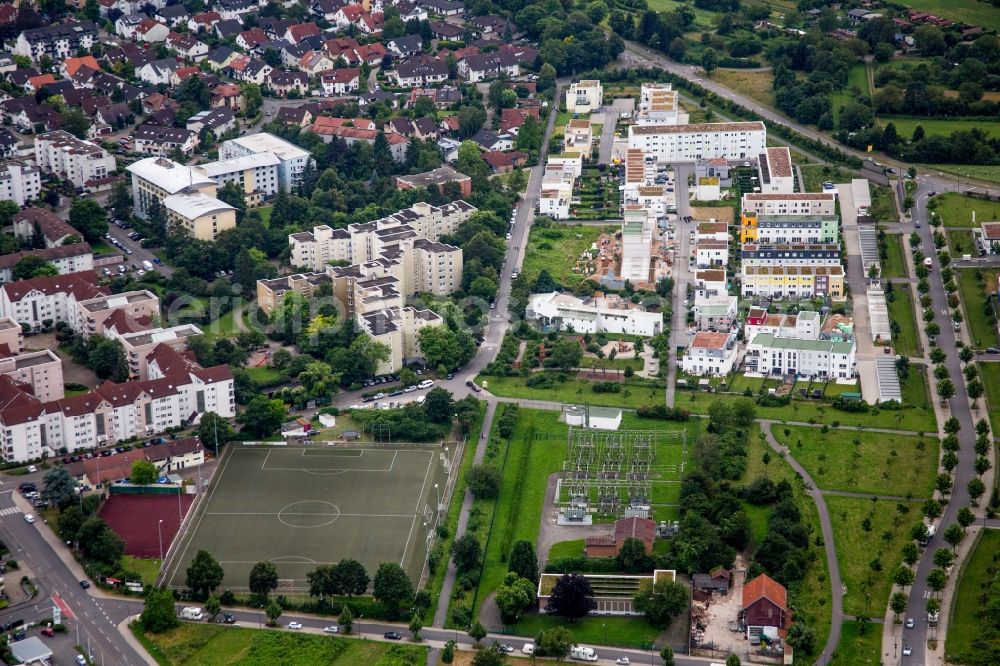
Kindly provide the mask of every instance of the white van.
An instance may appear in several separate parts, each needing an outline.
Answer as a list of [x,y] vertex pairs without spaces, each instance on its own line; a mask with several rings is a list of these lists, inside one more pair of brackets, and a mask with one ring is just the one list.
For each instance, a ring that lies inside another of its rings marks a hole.
[[202,609],[198,607],[185,607],[180,614],[181,619],[195,621],[201,621],[204,617]]
[[142,265],[146,271],[152,271],[153,269],[153,264],[148,260],[143,260]]
[[522,653],[526,655],[533,655],[535,650],[534,644],[530,643],[526,643],[522,648]]
[[424,389],[428,388],[433,385],[433,381],[434,380],[426,379],[422,381],[417,385],[419,389]]

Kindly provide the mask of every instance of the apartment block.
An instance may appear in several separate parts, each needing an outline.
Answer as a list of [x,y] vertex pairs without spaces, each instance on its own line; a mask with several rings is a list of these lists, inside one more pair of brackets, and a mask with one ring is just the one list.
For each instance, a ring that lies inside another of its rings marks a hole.
[[745,362],[748,371],[757,372],[767,375],[794,375],[804,377],[829,378],[853,378],[856,373],[856,346],[854,341],[813,340],[777,337],[769,333],[759,333],[748,344]]
[[37,63],[46,55],[54,61],[58,62],[75,55],[81,49],[89,52],[98,38],[98,29],[94,21],[83,21],[49,25],[22,31],[14,44],[12,51],[14,55],[27,57]]
[[164,198],[162,203],[166,213],[168,226],[174,223],[186,231],[188,235],[199,240],[214,241],[219,233],[236,228],[236,208],[215,197],[199,192],[179,192]]
[[26,324],[33,329],[37,330],[47,325],[71,321],[78,301],[94,298],[105,293],[96,283],[96,278],[92,272],[54,276],[41,277],[6,283],[0,286],[0,316],[12,319],[20,324]]
[[85,336],[105,334],[105,330],[110,324],[111,319],[117,312],[137,320],[152,320],[160,315],[160,300],[154,293],[146,290],[140,290],[108,295],[103,294],[94,298],[84,299],[76,302],[68,323],[75,332]]
[[603,88],[599,80],[582,80],[571,84],[565,95],[565,102],[566,110],[571,114],[586,114],[597,110],[602,106],[603,98]]
[[599,292],[591,297],[581,299],[569,293],[552,292],[531,295],[526,308],[526,319],[546,328],[550,327],[557,330],[572,330],[576,333],[609,333],[639,335],[649,337],[659,334],[663,329],[663,315],[659,312],[648,312],[638,305],[616,295],[605,295]]
[[139,160],[127,167],[127,171],[131,174],[134,210],[139,217],[146,218],[148,209],[154,201],[162,204],[166,197],[183,192],[199,192],[212,197],[217,195],[217,182],[195,169],[164,158],[151,157]]
[[554,219],[565,219],[570,218],[573,189],[575,181],[578,176],[574,163],[566,162],[554,162],[550,161],[544,169],[538,205],[538,214],[548,216]]
[[41,181],[39,169],[20,160],[12,159],[0,162],[0,200],[11,201],[18,205],[23,206],[39,198],[41,190]]
[[745,213],[755,213],[759,215],[834,215],[836,211],[836,195],[832,193],[794,193],[790,194],[770,193],[749,193],[743,195],[741,202],[741,210]]
[[104,335],[109,338],[118,340],[124,348],[131,378],[151,379],[148,366],[149,355],[160,345],[165,345],[176,351],[181,352],[186,350],[189,339],[204,334],[199,328],[191,324],[185,324],[167,328],[153,328],[149,330],[137,331],[120,334],[115,330],[107,329]]
[[818,297],[828,297],[839,300],[844,298],[844,269],[840,266],[743,266],[741,272],[741,293],[743,297],[755,297],[772,299],[797,298],[810,299]]
[[629,127],[629,148],[639,149],[663,163],[689,162],[720,157],[735,160],[760,155],[766,148],[766,128],[762,122],[733,122],[729,123],[709,123],[678,125],[633,125]]
[[235,416],[235,399],[232,374],[228,366],[201,367],[162,344],[152,352],[157,369],[157,379],[122,383],[106,382],[85,394],[51,401],[43,401],[20,387],[8,375],[0,375],[0,450],[5,462],[24,462],[54,455],[61,449],[73,452],[116,443],[135,437],[146,437],[172,428],[195,425],[205,411],[212,411],[226,418]]
[[758,156],[757,167],[759,185],[761,193],[768,194],[793,194],[795,182],[790,151],[787,147],[770,147]]
[[112,155],[95,143],[79,139],[65,131],[58,130],[35,136],[35,160],[42,172],[53,174],[72,183],[76,188],[85,188],[94,181],[103,180],[116,172],[117,168],[115,160]]
[[17,355],[23,350],[24,342],[24,335],[22,327],[17,322],[10,318],[0,318],[0,354],[7,355]]
[[713,332],[703,331],[697,333],[686,350],[681,360],[681,366],[685,373],[695,375],[726,375],[733,370],[737,356],[736,334],[729,332]]
[[636,123],[640,125],[664,125],[687,124],[688,114],[680,109],[678,92],[673,90],[670,83],[641,83],[640,90],[639,109],[636,115]]
[[654,222],[650,217],[647,210],[637,205],[626,205],[621,229],[622,239],[621,270],[621,279],[644,283],[649,282],[651,265]]
[[19,385],[29,387],[32,395],[44,402],[63,399],[64,395],[64,383],[61,359],[52,351],[46,350],[22,353],[11,356],[0,356],[0,374],[10,377]]
[[197,165],[194,169],[215,181],[220,188],[229,182],[234,182],[242,188],[248,206],[257,206],[262,204],[264,199],[277,195],[280,189],[280,181],[279,172],[282,161],[272,153],[259,153]]
[[287,193],[300,183],[302,173],[311,161],[310,153],[291,143],[280,138],[265,132],[231,139],[224,142],[219,146],[219,160],[229,160],[235,158],[266,153],[270,153],[279,159],[278,172],[278,183],[282,190]]
[[298,293],[308,300],[316,289],[322,284],[332,282],[331,277],[325,273],[301,273],[268,280],[258,280],[256,289],[258,304],[263,312],[270,315],[274,309],[280,306],[286,294],[292,292]]
[[827,244],[840,242],[839,217],[832,215],[761,215],[745,212],[741,214],[740,238],[742,243],[767,244]]
[[92,249],[88,243],[75,243],[73,244],[35,250],[29,250],[0,256],[0,284],[13,281],[13,270],[22,259],[33,255],[54,265],[60,275],[94,270]]
[[741,252],[741,260],[744,265],[757,266],[814,266],[823,265],[828,266],[841,265],[841,248],[839,243],[794,243],[756,244],[748,243],[743,245]]
[[380,363],[376,371],[378,375],[395,373],[402,369],[408,361],[421,357],[418,337],[420,330],[426,327],[443,325],[444,321],[440,316],[430,310],[420,310],[410,307],[377,310],[358,317],[358,322],[365,331],[377,341],[387,345],[390,350],[390,356],[388,360]]

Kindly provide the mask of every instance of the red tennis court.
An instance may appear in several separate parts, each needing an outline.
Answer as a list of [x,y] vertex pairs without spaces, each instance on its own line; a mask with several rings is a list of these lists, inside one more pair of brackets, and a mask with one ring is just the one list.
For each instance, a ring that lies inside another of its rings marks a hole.
[[112,494],[98,514],[125,541],[125,554],[145,558],[159,558],[162,537],[162,553],[166,553],[180,526],[181,520],[190,508],[194,499],[194,495],[182,494],[179,499],[177,495],[146,495]]

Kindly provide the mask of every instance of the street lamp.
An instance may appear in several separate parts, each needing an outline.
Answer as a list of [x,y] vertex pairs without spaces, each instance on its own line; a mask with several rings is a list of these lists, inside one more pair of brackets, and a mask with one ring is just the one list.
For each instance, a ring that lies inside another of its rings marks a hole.
[[435,512],[435,518],[437,515],[437,513],[440,509],[440,497],[439,484],[435,482],[434,487],[436,492],[437,502]]
[[160,519],[158,523],[158,537],[159,543],[160,561],[162,567],[163,557],[162,534],[162,527],[163,519]]

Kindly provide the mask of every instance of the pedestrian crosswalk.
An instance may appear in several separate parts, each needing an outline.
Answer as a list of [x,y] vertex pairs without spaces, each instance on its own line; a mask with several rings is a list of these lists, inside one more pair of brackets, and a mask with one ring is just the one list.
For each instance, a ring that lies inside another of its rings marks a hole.
[[0,516],[5,516],[17,514],[21,513],[21,510],[15,506],[0,509]]

